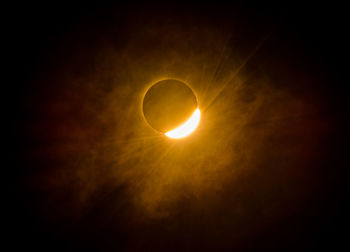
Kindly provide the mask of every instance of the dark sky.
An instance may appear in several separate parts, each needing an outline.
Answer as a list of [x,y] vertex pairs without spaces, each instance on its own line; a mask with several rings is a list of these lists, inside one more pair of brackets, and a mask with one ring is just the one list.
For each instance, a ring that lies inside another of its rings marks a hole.
[[[11,247],[40,250],[135,251],[239,251],[267,249],[299,251],[346,246],[347,231],[348,131],[346,80],[344,73],[347,65],[346,20],[347,13],[343,5],[291,5],[199,3],[143,3],[93,5],[53,3],[47,4],[27,4],[8,7],[5,26],[5,52],[9,78],[3,88],[6,129],[5,133],[6,144],[3,179],[6,185],[5,222],[6,239]],[[197,93],[203,118],[198,132],[187,140],[174,143],[149,129],[139,115],[140,98],[147,86],[162,78],[176,78],[189,82]]]

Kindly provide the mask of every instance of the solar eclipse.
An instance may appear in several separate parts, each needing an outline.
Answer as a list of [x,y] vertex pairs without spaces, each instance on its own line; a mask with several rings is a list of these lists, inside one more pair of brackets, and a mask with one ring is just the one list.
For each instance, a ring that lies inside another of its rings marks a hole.
[[279,11],[277,6],[270,8],[262,1],[261,6],[194,3],[153,5],[148,2],[141,5],[133,4],[93,6],[88,10],[82,5],[29,4],[16,6],[15,18],[7,19],[8,23],[19,22],[8,37],[12,45],[6,66],[15,66],[10,76],[13,82],[4,85],[5,114],[11,116],[4,123],[9,144],[5,145],[4,177],[11,200],[3,206],[10,212],[4,215],[9,223],[5,228],[9,247],[24,246],[40,251],[54,250],[115,251],[206,251],[316,250],[328,244],[332,250],[346,234],[338,223],[342,224],[348,215],[345,188],[348,184],[347,107],[341,101],[349,101],[336,70],[348,66],[339,59],[346,59],[340,37],[347,29],[329,15],[329,5],[322,11],[297,5]]
[[148,89],[144,97],[143,102],[142,111],[146,122],[156,131],[172,139],[180,139],[189,136],[198,126],[200,119],[200,112],[197,98],[191,88],[183,82],[173,79],[165,79],[154,84]]

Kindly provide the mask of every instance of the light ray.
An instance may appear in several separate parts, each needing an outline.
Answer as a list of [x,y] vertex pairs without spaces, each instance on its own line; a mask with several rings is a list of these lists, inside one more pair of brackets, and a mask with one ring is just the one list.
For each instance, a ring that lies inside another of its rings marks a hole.
[[233,72],[229,78],[229,81],[226,82],[211,99],[204,109],[205,112],[218,98],[223,92],[228,85],[234,80],[241,70],[243,68],[244,68],[249,61],[259,50],[263,45],[268,38],[272,35],[274,31],[278,28],[278,24],[274,26],[273,26],[271,30],[267,33],[251,52],[237,69]]

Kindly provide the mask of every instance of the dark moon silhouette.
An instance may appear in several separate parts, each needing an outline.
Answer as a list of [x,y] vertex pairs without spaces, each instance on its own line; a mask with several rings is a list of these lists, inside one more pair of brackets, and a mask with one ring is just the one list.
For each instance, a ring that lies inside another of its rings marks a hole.
[[148,89],[143,101],[143,112],[146,120],[156,130],[164,133],[175,128],[187,120],[198,106],[196,97],[191,88],[181,81],[170,79],[157,82]]

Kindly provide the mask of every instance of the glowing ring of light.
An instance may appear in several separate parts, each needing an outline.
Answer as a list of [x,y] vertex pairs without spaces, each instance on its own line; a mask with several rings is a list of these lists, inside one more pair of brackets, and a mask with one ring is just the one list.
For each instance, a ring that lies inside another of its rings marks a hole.
[[[201,111],[200,113],[199,107],[197,107],[188,120],[177,127],[171,130],[164,133],[159,131],[155,129],[150,125],[145,117],[146,116],[142,113],[143,117],[146,122],[151,128],[164,135],[170,138],[175,139],[179,139],[184,138],[188,136],[193,133],[198,126],[200,121],[201,115]],[[196,98],[197,100],[197,96],[195,94],[195,93],[191,87],[182,81],[181,82],[187,85],[192,91]],[[144,97],[147,92],[149,88],[148,88],[143,97],[144,99]],[[197,101],[197,106],[198,104],[198,99]],[[160,81],[156,82],[157,83]],[[143,105],[143,100],[142,103]]]

